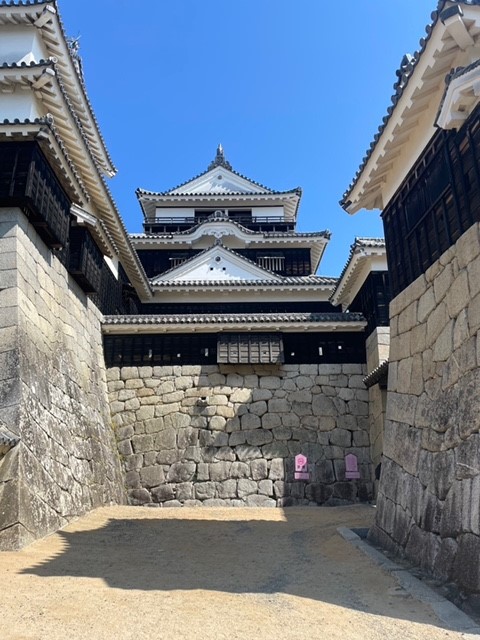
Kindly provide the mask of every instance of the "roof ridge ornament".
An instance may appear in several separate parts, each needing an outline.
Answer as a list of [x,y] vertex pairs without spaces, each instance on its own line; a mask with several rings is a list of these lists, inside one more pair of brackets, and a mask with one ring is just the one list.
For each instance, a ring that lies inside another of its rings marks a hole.
[[66,37],[67,45],[76,71],[82,83],[84,83],[84,79],[83,64],[82,59],[80,53],[80,34],[76,37]]
[[232,170],[232,166],[226,159],[224,154],[224,150],[222,144],[220,143],[217,148],[216,155],[213,161],[208,165],[208,171],[213,169],[218,166],[224,167],[229,170]]

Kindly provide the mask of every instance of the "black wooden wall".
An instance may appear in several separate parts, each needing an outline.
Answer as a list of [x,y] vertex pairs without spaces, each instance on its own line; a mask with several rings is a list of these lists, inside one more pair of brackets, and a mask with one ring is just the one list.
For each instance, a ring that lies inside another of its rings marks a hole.
[[478,107],[458,132],[439,130],[424,151],[391,201],[382,213],[384,227],[392,295],[396,295],[423,273],[475,222],[480,221],[480,107]]

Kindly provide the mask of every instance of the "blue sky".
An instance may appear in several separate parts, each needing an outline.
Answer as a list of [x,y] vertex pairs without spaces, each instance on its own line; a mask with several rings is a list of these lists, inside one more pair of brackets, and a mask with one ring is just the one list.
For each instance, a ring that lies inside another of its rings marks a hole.
[[58,0],[67,35],[79,36],[88,92],[118,174],[109,184],[129,232],[141,232],[142,214],[134,193],[137,187],[164,191],[204,171],[221,141],[226,156],[236,170],[269,187],[282,190],[300,186],[304,189],[298,225],[301,231],[330,229],[333,235],[319,271],[323,275],[339,276],[355,236],[383,236],[379,212],[363,212],[351,217],[337,203],[350,182],[390,102],[396,71],[404,54],[414,52],[437,3],[433,0],[225,0]]

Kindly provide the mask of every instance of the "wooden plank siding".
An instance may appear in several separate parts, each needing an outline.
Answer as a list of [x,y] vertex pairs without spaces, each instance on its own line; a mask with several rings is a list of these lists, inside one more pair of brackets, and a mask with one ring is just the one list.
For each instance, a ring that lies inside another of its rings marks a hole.
[[[104,352],[107,366],[162,365],[195,365],[223,363],[224,355],[219,353],[218,348],[228,335],[242,336],[248,339],[249,334],[232,334],[220,333],[134,334],[104,335]],[[304,332],[302,333],[278,333],[272,334],[283,342],[283,354],[278,356],[277,364],[299,364],[366,363],[365,332]],[[245,346],[239,347],[239,355],[235,355],[235,347],[231,346],[230,358],[244,358]],[[273,341],[266,337],[263,341],[269,345],[269,349],[277,350],[281,347],[272,345]],[[271,363],[275,355],[273,351],[268,354]],[[249,357],[253,357],[254,350],[250,346]],[[236,336],[232,341],[240,344]],[[266,356],[258,356],[260,363],[265,361],[259,359]],[[259,341],[259,350],[264,342]],[[266,332],[262,336],[273,335]]]
[[480,221],[480,107],[478,107],[458,132],[439,129],[391,201],[382,213],[384,227],[392,295],[396,295],[423,273],[475,222]]
[[40,148],[36,142],[2,142],[0,157],[0,206],[17,206],[22,209],[47,245],[54,248],[66,247],[68,238],[71,202],[63,189]]
[[218,335],[217,348],[217,362],[224,364],[279,364],[284,362],[284,356],[282,336],[278,333],[260,333],[256,334],[234,333],[224,333]]

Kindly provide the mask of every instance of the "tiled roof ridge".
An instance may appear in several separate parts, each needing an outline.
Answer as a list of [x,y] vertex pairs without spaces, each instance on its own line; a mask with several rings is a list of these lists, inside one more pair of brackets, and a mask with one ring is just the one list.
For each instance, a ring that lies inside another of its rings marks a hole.
[[[49,66],[53,67],[58,85],[72,117],[78,128],[88,153],[98,172],[102,179],[104,178],[103,172],[97,159],[92,149],[80,118],[74,106],[71,101],[62,79],[61,73],[58,73],[58,66],[52,58],[49,62]],[[55,121],[54,117],[52,121]]]
[[250,287],[257,286],[272,286],[276,287],[287,286],[311,286],[316,285],[331,286],[335,286],[338,280],[338,278],[313,275],[308,276],[279,276],[282,280],[233,280],[229,281],[221,280],[202,280],[198,281],[194,280],[182,281],[158,281],[152,286],[170,287],[203,286],[214,286],[219,287],[224,286],[231,287],[246,286]]
[[393,86],[395,92],[391,97],[391,102],[383,119],[375,134],[350,184],[340,200],[340,205],[345,208],[350,204],[347,198],[356,184],[362,172],[376,147],[377,143],[384,131],[397,104],[402,96],[405,89],[424,51],[441,14],[447,2],[451,2],[455,5],[461,5],[480,6],[480,0],[439,0],[436,10],[431,13],[431,22],[426,25],[425,30],[426,35],[419,40],[419,49],[412,54],[404,54],[399,68],[396,72],[398,79]]
[[27,68],[42,67],[49,66],[53,59],[47,58],[43,58],[36,61],[31,61],[29,62],[23,61],[19,63],[13,62],[4,62],[0,65],[0,69],[5,68],[11,69],[16,68]]
[[56,4],[56,0],[0,0],[0,7],[30,7],[35,5],[46,4]]
[[[257,232],[246,228],[235,220],[230,220],[231,223],[250,234],[266,237],[266,238],[281,237],[287,238],[290,237],[294,238],[323,237],[330,239],[331,235],[331,231],[327,229],[322,231],[314,232],[296,232],[292,231],[278,232]],[[205,222],[201,222],[187,230],[173,233],[156,233],[146,234],[147,233],[130,234],[130,237],[134,239],[153,239],[157,238],[168,239],[178,235],[188,235],[199,228]]]
[[465,66],[460,66],[453,69],[451,71],[446,77],[446,84],[448,85],[452,80],[457,78],[471,71],[480,65],[480,59],[479,59]]
[[[103,178],[103,172],[97,159],[92,149],[80,118],[69,96],[64,84],[61,73],[58,66],[56,58],[51,58],[33,63],[16,65],[15,63],[5,65],[4,63],[1,68],[52,68],[55,72],[55,76],[58,86],[67,106],[69,112],[78,129],[85,146],[88,154],[94,165],[99,175]],[[55,118],[48,113],[46,118],[50,117],[54,124]]]
[[278,313],[232,313],[220,314],[216,313],[188,314],[171,314],[117,315],[104,316],[103,324],[186,324],[209,323],[233,323],[238,322],[247,324],[252,321],[263,322],[323,322],[335,321],[344,322],[361,322],[366,320],[362,313],[324,312],[280,312]]
[[381,246],[385,245],[385,239],[382,237],[355,237],[355,240],[353,246],[356,244],[358,246]]
[[388,373],[389,361],[390,360],[386,359],[381,361],[379,365],[368,374],[363,380],[364,384],[368,389],[377,383]]
[[449,86],[451,82],[465,75],[476,68],[480,66],[480,58],[465,66],[460,66],[452,69],[447,75],[445,79],[445,89],[437,111],[436,123],[443,109],[448,92]]
[[48,3],[56,5],[56,0],[0,0],[0,7],[5,6],[12,7],[19,6],[17,7],[26,6],[30,6],[46,4]]
[[49,0],[54,4],[59,26],[66,44],[66,48],[76,75],[79,81],[80,86],[83,93],[83,97],[95,126],[99,138],[102,145],[105,156],[111,167],[115,175],[118,171],[114,164],[109,152],[94,111],[86,89],[86,84],[83,75],[79,71],[75,60],[73,56],[72,50],[68,43],[68,39],[58,6],[57,0]]
[[[136,190],[137,197],[139,193],[158,195],[189,195],[187,194],[173,194],[172,192],[194,181],[212,171],[217,167],[225,169],[236,176],[241,178],[267,191],[272,194],[289,193],[297,192],[301,194],[301,189],[300,187],[284,192],[273,190],[259,182],[251,179],[235,170],[225,158],[225,157],[222,145],[220,144],[217,148],[216,156],[212,162],[210,162],[206,170],[164,192],[153,192],[138,188]],[[194,195],[212,195],[210,194],[191,194]],[[243,194],[241,191],[238,195]]]
[[[349,254],[346,262],[338,279],[337,285],[340,284],[347,270],[351,260],[357,249],[364,247],[385,247],[385,238],[376,237],[378,238],[370,237],[355,237],[353,242],[350,246]],[[332,293],[332,297],[334,296],[336,292]]]
[[[270,190],[266,193],[261,191],[255,192],[242,192],[214,193],[210,192],[192,193],[183,193],[179,194],[171,193],[171,191],[159,192],[151,191],[141,188],[137,188],[135,192],[138,198],[143,195],[149,196],[170,197],[177,197],[179,198],[189,196],[189,197],[220,196],[228,197],[233,196],[268,196],[295,194],[301,195],[303,190],[299,187],[297,187],[292,189],[283,191],[276,191]],[[192,179],[193,180],[205,174],[201,174]],[[183,185],[180,185],[174,189],[179,188]],[[185,184],[191,181],[189,179]]]

